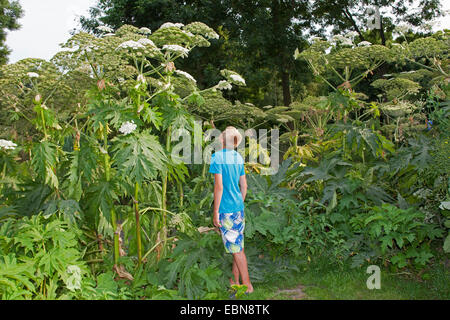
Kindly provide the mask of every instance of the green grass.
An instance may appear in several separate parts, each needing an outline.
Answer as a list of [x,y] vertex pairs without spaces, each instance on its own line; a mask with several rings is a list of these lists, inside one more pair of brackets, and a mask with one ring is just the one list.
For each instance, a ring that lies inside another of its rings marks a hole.
[[[379,299],[384,300],[390,299],[394,300],[437,299],[450,300],[450,271],[448,266],[443,262],[447,259],[443,256],[441,260],[421,271],[400,270],[394,273],[387,268],[381,268],[381,289],[369,290],[366,285],[367,278],[371,275],[366,273],[367,266],[353,269],[348,265],[340,266],[333,265],[327,260],[320,260],[300,266],[301,272],[292,275],[289,279],[281,280],[274,280],[265,284],[254,284],[255,292],[244,299],[258,300],[275,299],[293,299],[292,293],[279,291],[290,289],[296,289],[300,286],[305,295],[302,299],[319,300],[364,300],[368,299],[373,300]],[[218,299],[228,299],[228,293],[221,292]]]

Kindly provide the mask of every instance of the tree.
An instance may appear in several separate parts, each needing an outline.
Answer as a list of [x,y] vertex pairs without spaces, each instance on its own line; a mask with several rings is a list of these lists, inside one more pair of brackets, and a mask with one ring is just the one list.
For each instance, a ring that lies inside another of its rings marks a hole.
[[8,29],[10,31],[19,29],[20,25],[18,24],[17,20],[22,17],[23,13],[22,9],[18,1],[12,0],[0,0],[0,65],[6,64],[8,60],[8,56],[10,52],[9,48],[7,47],[5,43]]
[[333,33],[335,34],[350,30],[356,31],[363,42],[371,32],[367,32],[369,23],[375,17],[369,14],[369,9],[378,7],[380,12],[380,28],[373,31],[378,34],[380,43],[386,45],[386,34],[392,32],[396,25],[406,23],[412,26],[419,26],[424,24],[424,23],[442,15],[440,11],[441,7],[440,0],[424,0],[420,1],[420,7],[414,7],[416,1],[412,0],[327,0],[323,1],[315,1],[312,10],[313,15],[320,24],[324,26],[333,26]]
[[195,21],[202,21],[220,33],[221,39],[213,42],[208,50],[199,50],[193,55],[179,64],[183,69],[189,71],[198,79],[199,85],[206,87],[216,83],[218,71],[227,65],[243,74],[247,80],[247,87],[240,90],[239,95],[229,94],[229,98],[241,99],[257,102],[262,101],[260,92],[266,89],[271,81],[280,82],[282,87],[283,103],[288,106],[291,102],[291,78],[294,68],[302,63],[294,63],[293,54],[296,47],[303,41],[304,29],[309,27],[308,1],[279,0],[275,1],[264,0],[260,1],[250,0],[241,1],[225,0],[202,1],[198,0],[176,1],[146,0],[137,2],[129,0],[99,0],[96,6],[90,9],[90,17],[82,17],[81,22],[84,29],[93,31],[101,23],[117,28],[126,23],[155,30],[165,21],[181,22],[185,24]]
[[[238,39],[241,48],[242,56],[241,63],[250,67],[252,73],[257,73],[262,67],[267,69],[270,75],[281,81],[283,96],[283,104],[288,106],[291,102],[291,86],[290,82],[294,64],[293,53],[297,44],[306,45],[303,30],[311,27],[310,23],[311,19],[308,10],[308,1],[286,1],[280,0],[272,1],[266,0],[264,1],[229,1],[230,14],[234,23],[233,36]],[[247,79],[251,79],[252,75],[235,68],[244,74]],[[268,86],[266,81],[262,86]]]

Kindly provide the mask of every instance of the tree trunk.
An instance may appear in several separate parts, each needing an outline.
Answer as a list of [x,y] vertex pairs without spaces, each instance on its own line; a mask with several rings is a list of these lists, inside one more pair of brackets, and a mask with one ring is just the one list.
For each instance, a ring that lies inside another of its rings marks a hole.
[[384,28],[382,20],[382,16],[380,14],[380,35],[383,47],[384,45],[385,47],[386,41],[385,35],[384,31]]
[[282,83],[283,97],[283,102],[285,106],[289,106],[291,103],[290,84],[290,75],[286,71],[282,71],[281,74]]
[[288,70],[286,60],[286,47],[287,39],[283,38],[286,32],[286,31],[283,27],[283,17],[281,12],[282,8],[279,0],[276,0],[271,2],[272,17],[272,21],[274,48],[274,56],[278,58],[275,63],[279,71],[279,76],[281,76],[282,87],[283,95],[283,103],[285,106],[289,106],[291,102],[289,73],[285,70]]
[[355,21],[353,18],[353,17],[348,9],[349,8],[344,8],[346,9],[342,9],[342,11],[347,19],[350,21],[355,30],[359,35],[362,41],[365,41],[365,39]]

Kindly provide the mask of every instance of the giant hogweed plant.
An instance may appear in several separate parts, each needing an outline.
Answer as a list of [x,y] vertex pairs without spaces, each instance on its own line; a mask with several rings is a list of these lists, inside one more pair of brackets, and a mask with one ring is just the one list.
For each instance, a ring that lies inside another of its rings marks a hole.
[[[314,37],[311,46],[307,49],[301,52],[297,48],[294,55],[294,59],[302,59],[306,61],[315,75],[329,86],[336,92],[340,86],[349,89],[354,88],[356,85],[384,63],[391,60],[393,55],[390,49],[381,45],[373,45],[368,42],[362,42],[357,45],[354,44],[354,34],[350,33],[345,36],[335,36],[329,41]],[[329,81],[330,74],[338,78],[341,84],[334,84]]]
[[[96,86],[88,91],[88,103],[77,108],[73,118],[65,124],[58,122],[52,107],[38,85],[33,86],[35,118],[31,120],[39,131],[41,141],[34,143],[31,149],[31,163],[34,174],[33,178],[53,190],[48,197],[58,200],[76,199],[98,231],[105,232],[114,238],[114,260],[117,265],[122,252],[120,235],[122,227],[135,227],[136,253],[139,264],[154,250],[160,258],[167,246],[168,216],[178,216],[167,209],[167,185],[172,181],[181,186],[187,174],[187,168],[182,164],[175,164],[170,155],[172,147],[171,134],[178,129],[192,129],[193,117],[187,110],[187,104],[204,104],[202,95],[219,90],[228,89],[233,85],[245,85],[245,80],[235,72],[226,69],[221,72],[225,79],[215,86],[201,91],[197,88],[195,79],[187,73],[176,69],[175,63],[177,59],[186,57],[197,46],[209,46],[209,40],[219,37],[212,29],[201,23],[196,22],[188,25],[166,23],[153,33],[144,27],[140,29],[126,25],[113,32],[106,27],[99,27],[99,36],[83,33],[76,34],[63,46],[64,50],[55,55],[51,62],[58,69],[68,76],[76,71],[83,72]],[[142,239],[141,216],[151,212],[157,218],[150,233]],[[131,199],[135,220],[127,219],[120,224],[116,209],[128,204]],[[189,82],[190,93],[181,98],[175,91],[174,85],[179,78]],[[145,194],[159,191],[160,195],[153,198],[158,202],[143,209],[140,199],[149,199]],[[69,138],[68,148],[62,148],[60,142]],[[146,244],[150,249],[144,256],[142,244]],[[36,72],[30,78],[40,78]]]

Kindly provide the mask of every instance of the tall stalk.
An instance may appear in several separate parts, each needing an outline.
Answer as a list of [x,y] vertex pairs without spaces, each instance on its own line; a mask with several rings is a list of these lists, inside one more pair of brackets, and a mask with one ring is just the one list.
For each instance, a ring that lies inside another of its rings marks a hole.
[[[166,219],[167,219],[166,215],[167,205],[167,196],[168,176],[168,172],[167,169],[163,176],[162,193],[162,227],[160,232],[162,231],[161,235],[162,251],[166,250],[165,249],[167,238],[167,230],[166,226],[167,224]],[[169,154],[170,150],[171,144],[170,145],[171,139],[171,126],[167,129],[166,146],[166,150]]]
[[138,255],[138,263],[141,264],[142,262],[142,251],[141,230],[140,219],[139,208],[139,204],[138,200],[139,194],[139,185],[137,181],[135,184],[135,189],[134,206],[135,210],[136,228],[137,249]]
[[[118,260],[120,255],[119,248],[119,232],[117,226],[117,218],[116,213],[114,209],[114,207],[112,207],[110,212],[111,216],[111,221],[113,229],[114,235],[113,234],[114,240],[114,263],[118,265]],[[108,130],[109,128],[107,123],[106,125],[104,135],[104,150],[105,150],[104,154],[105,176],[107,182],[109,182],[111,178],[110,175],[110,171],[111,167],[110,163],[110,159],[107,149],[108,151]]]
[[47,140],[48,134],[47,136],[46,126],[44,114],[42,106],[41,105],[40,114],[42,120],[44,135],[44,140]]
[[179,191],[180,203],[180,207],[183,207],[184,201],[184,195],[183,186],[181,181],[178,181],[177,183]]

